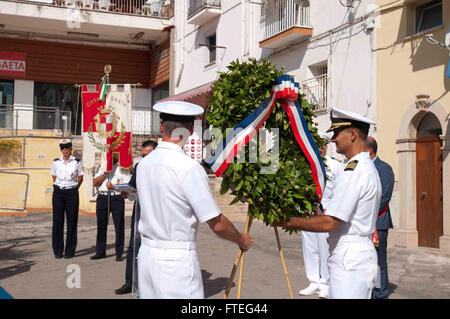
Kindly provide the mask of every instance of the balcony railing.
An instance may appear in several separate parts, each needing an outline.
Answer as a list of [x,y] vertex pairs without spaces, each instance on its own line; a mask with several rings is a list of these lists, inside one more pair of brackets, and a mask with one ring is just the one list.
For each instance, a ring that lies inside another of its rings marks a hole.
[[173,16],[173,1],[167,0],[21,0],[20,2],[32,2],[37,4],[39,3],[49,5],[74,9],[90,10],[94,11],[145,16],[169,18]]
[[261,14],[261,22],[264,28],[264,39],[267,39],[280,33],[287,30],[292,27],[304,27],[311,28],[310,19],[310,8],[308,2],[297,4],[298,1],[292,0],[266,0],[263,4]]
[[63,111],[58,108],[52,107],[31,106],[9,105],[0,105],[0,129],[5,129],[6,131],[10,131],[9,135],[17,135],[18,130],[26,129],[41,130],[57,130],[68,134],[72,129],[72,115],[71,111]]
[[328,78],[327,74],[325,74],[320,76],[306,80],[301,83],[301,93],[305,95],[306,100],[315,107],[315,112],[327,112],[327,92]]
[[189,0],[188,19],[203,9],[208,8],[213,8],[220,9],[221,7],[221,0]]

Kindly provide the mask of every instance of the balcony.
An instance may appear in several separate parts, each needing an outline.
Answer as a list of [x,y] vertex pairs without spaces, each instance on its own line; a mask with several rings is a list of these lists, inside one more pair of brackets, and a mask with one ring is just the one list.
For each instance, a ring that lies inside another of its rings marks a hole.
[[261,13],[261,23],[264,30],[264,38],[259,44],[259,48],[267,48],[274,49],[281,48],[291,43],[303,40],[312,36],[312,27],[310,21],[310,11],[309,2],[305,0],[282,0],[274,1],[269,0],[264,3]]
[[188,16],[187,23],[191,24],[202,25],[221,15],[221,0],[189,0]]
[[305,95],[307,102],[315,107],[314,112],[317,113],[328,112],[327,95],[328,78],[327,74],[325,74],[320,76],[303,81],[300,85],[300,92]]
[[47,40],[68,41],[78,43],[107,43],[113,47],[136,48],[147,48],[151,45],[156,45],[166,40],[168,36],[167,32],[161,32],[171,23],[165,20],[173,16],[174,1],[160,0],[26,0],[0,0],[0,36],[4,35],[9,37],[24,38],[31,40]]
[[37,5],[46,5],[74,9],[87,10],[101,12],[107,12],[119,14],[125,14],[155,17],[170,18],[173,14],[173,5],[171,1],[159,0],[19,0],[14,2],[33,3]]

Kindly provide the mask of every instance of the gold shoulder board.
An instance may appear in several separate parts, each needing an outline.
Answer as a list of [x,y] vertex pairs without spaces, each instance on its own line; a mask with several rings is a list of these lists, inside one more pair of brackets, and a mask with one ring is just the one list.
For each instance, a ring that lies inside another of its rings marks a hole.
[[354,161],[349,162],[345,168],[344,171],[353,171],[357,165],[358,163],[358,161],[356,160],[352,160]]

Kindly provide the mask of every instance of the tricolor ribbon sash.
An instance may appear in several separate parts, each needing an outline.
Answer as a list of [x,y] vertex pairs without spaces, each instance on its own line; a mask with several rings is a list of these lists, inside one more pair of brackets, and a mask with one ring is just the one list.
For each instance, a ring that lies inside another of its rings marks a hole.
[[[375,247],[379,247],[379,238],[378,231],[375,225],[375,230],[373,234],[372,235],[372,240],[374,244]],[[387,204],[383,210],[378,214],[378,218],[381,217],[386,214],[387,211],[389,207],[389,204]]]
[[299,83],[294,82],[293,78],[288,75],[284,75],[276,78],[276,83],[273,88],[270,96],[249,115],[236,126],[222,141],[218,148],[212,156],[206,160],[207,163],[217,177],[221,176],[237,154],[239,149],[247,144],[256,134],[258,130],[264,123],[272,111],[275,104],[279,98],[290,120],[292,129],[297,142],[307,158],[310,164],[313,181],[316,185],[316,193],[321,200],[327,177],[323,161],[318,150],[317,146],[313,140],[300,106],[297,101],[299,90]]
[[105,74],[102,78],[99,89],[99,100],[102,101],[104,100],[106,95],[108,82],[109,82],[109,74]]

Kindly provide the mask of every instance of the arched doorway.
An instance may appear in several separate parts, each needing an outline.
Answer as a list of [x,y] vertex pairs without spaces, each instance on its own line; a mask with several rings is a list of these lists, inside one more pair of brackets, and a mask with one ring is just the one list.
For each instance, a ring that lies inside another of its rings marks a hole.
[[[440,253],[450,254],[450,119],[449,112],[443,105],[436,101],[432,101],[428,95],[418,95],[416,100],[405,112],[400,124],[398,137],[396,141],[399,164],[398,169],[398,219],[392,231],[392,244],[407,247],[415,247],[425,245],[419,239],[419,233],[425,228],[426,235],[426,225],[422,225],[421,217],[426,221],[434,221],[436,210],[440,208],[440,214],[437,214],[438,218],[443,215],[442,230],[437,232],[437,238],[441,232],[438,244]],[[438,196],[441,202],[435,206],[439,208],[418,209],[423,192],[425,192],[424,199],[430,199],[430,194]],[[421,165],[431,165],[431,163],[441,163],[440,182],[431,183],[432,178],[428,167],[417,169]],[[420,189],[421,185],[429,182],[433,185],[442,185],[439,190],[431,192],[425,189]],[[433,158],[437,158],[440,153],[440,160],[429,160]],[[439,137],[439,151],[438,144],[435,137]],[[432,136],[427,142],[426,136]],[[431,229],[439,227],[431,225]],[[433,151],[427,150],[429,146]],[[421,173],[425,176],[419,177]]]
[[429,113],[422,118],[417,131],[416,150],[416,183],[417,219],[418,245],[428,247],[439,248],[439,240],[443,233],[443,208],[442,153],[441,149],[442,145],[442,141],[439,137],[442,133],[442,129],[438,119],[433,113]]

